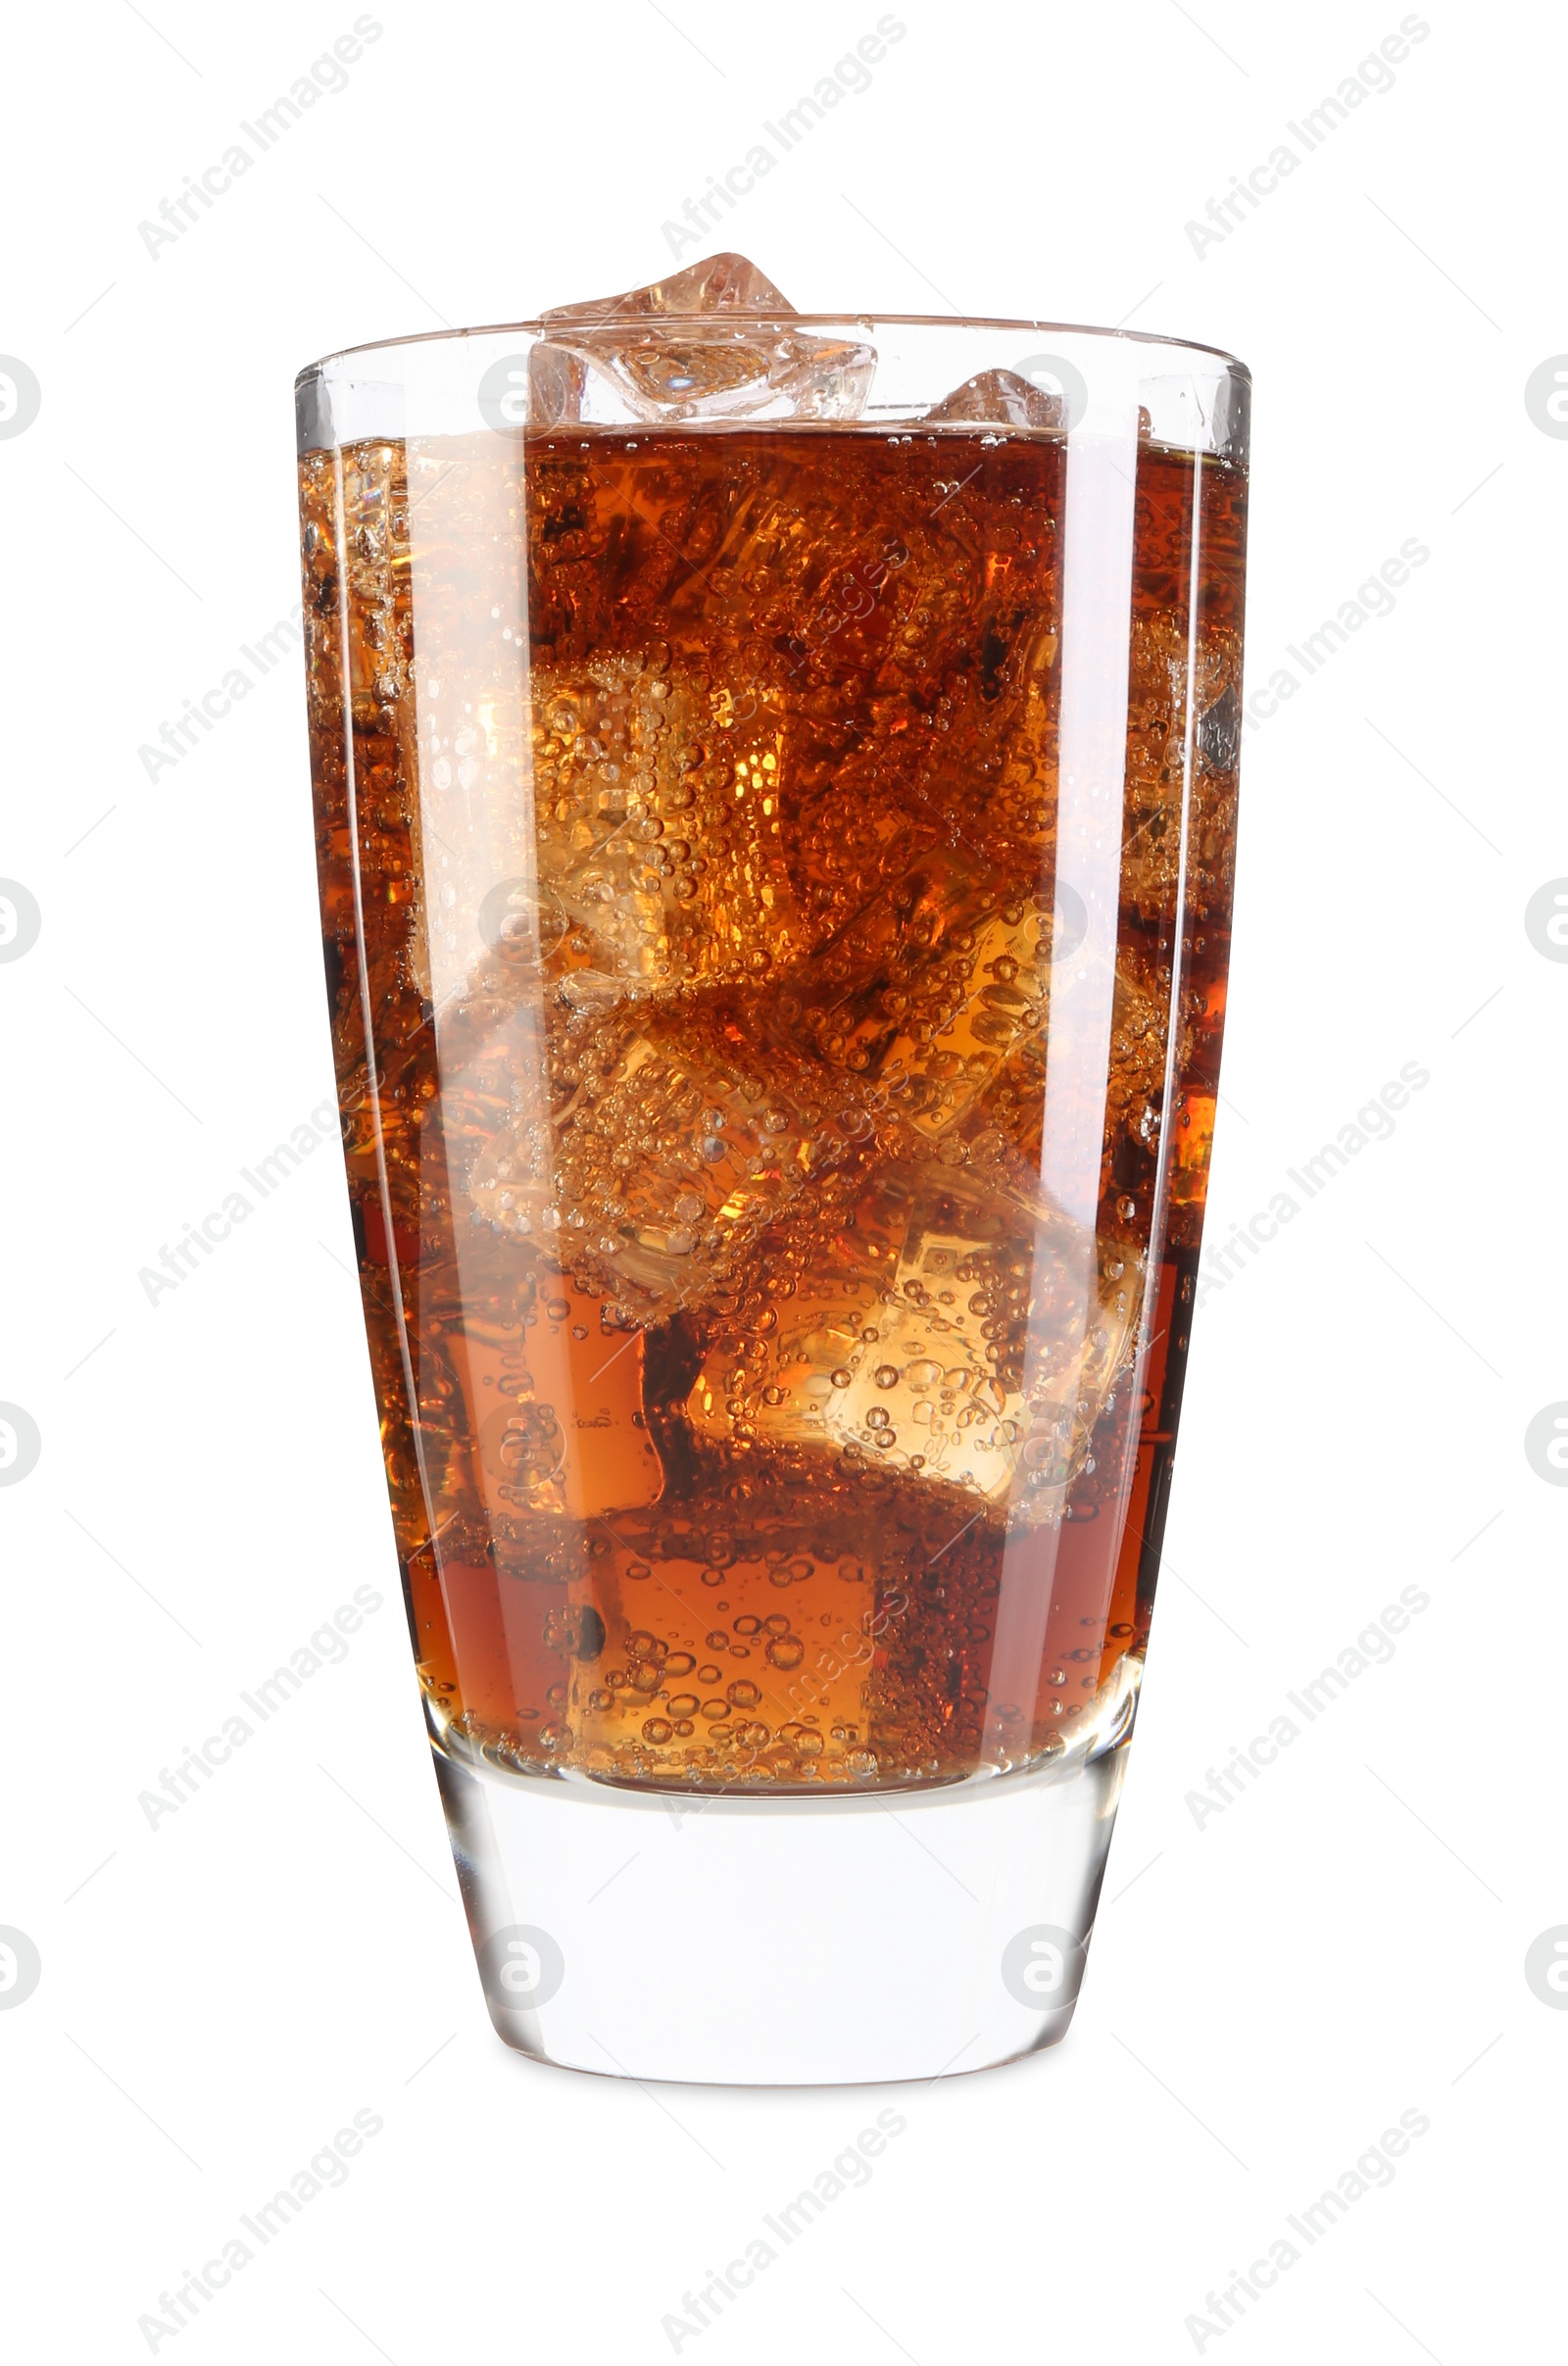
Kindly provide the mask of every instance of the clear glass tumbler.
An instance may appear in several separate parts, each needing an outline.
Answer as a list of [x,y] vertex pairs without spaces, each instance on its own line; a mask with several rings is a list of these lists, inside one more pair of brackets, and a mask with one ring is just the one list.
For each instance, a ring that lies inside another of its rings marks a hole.
[[522,324],[367,347],[317,364],[298,382],[308,690],[331,1020],[367,1326],[407,1602],[440,1783],[489,2010],[506,2042],[550,2062],[646,2079],[802,2083],[925,2078],[1012,2059],[1061,2036],[1076,1999],[1138,1697],[1188,1348],[1223,1025],[1241,714],[1247,373],[1227,356],[1177,342],[1024,321],[803,317],[760,283],[705,267],[666,287]]

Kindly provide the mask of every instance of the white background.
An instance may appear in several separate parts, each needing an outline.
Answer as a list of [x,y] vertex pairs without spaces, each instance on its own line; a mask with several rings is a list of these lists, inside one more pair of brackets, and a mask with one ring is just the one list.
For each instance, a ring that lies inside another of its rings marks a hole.
[[[1400,7],[1135,0],[1115,10],[900,0],[906,36],[705,243],[749,251],[801,307],[1019,314],[1185,334],[1238,351],[1256,375],[1249,682],[1254,689],[1408,537],[1431,551],[1400,594],[1247,740],[1233,1003],[1210,1238],[1250,1215],[1406,1061],[1432,1076],[1398,1121],[1201,1311],[1150,1678],[1084,2000],[1067,2043],[1026,2065],[892,2095],[656,2090],[543,2070],[503,2050],[484,2016],[431,1780],[395,1576],[337,1156],[315,1158],[177,1292],[149,1306],[136,1274],[329,1092],[300,679],[291,655],[181,763],[149,780],[137,753],[297,599],[290,380],[308,359],[373,336],[509,319],[667,272],[663,224],[872,28],[877,6],[619,0],[566,10],[380,2],[382,32],[348,76],[155,261],[137,228],[332,44],[353,15],[281,0],[263,12],[96,1],[27,14],[9,33],[8,278],[0,341],[42,384],[36,423],[0,446],[8,711],[0,869],[37,899],[39,941],[1,970],[9,1269],[0,1392],[40,1426],[37,1468],[0,1493],[7,1683],[0,1914],[41,1952],[37,1992],[0,2018],[8,2349],[19,2358],[143,2358],[138,2320],[362,2107],[385,2122],[352,2169],[156,2354],[230,2361],[671,2356],[661,2320],[894,2099],[908,2125],[875,2168],[681,2355],[755,2361],[1037,2358],[1469,2361],[1534,2354],[1559,2221],[1555,2135],[1568,2023],[1525,1984],[1526,1947],[1567,1917],[1558,1787],[1563,1497],[1526,1462],[1526,1423],[1568,1393],[1562,1339],[1560,1019],[1568,973],[1526,937],[1526,900],[1568,867],[1560,747],[1562,442],[1526,415],[1526,378],[1568,345],[1558,241],[1563,35],[1544,10],[1440,8],[1396,74],[1201,258],[1185,230],[1397,26]],[[386,1597],[350,1651],[156,1831],[136,1798],[362,1584]],[[1411,1584],[1431,1605],[1246,1795],[1199,1826],[1186,1796]],[[1196,2336],[1185,2321],[1410,2108],[1430,2132],[1230,2330]]]

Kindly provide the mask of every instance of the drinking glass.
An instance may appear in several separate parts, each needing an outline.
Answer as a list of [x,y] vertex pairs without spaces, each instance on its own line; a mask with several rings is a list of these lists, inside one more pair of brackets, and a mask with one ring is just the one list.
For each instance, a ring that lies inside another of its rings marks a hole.
[[308,685],[324,948],[350,1199],[396,1538],[432,1748],[488,2008],[506,2042],[552,2063],[642,2078],[777,2084],[926,2078],[1010,2060],[1060,2037],[1076,2001],[1139,1694],[1187,1358],[1223,1028],[1240,738],[1248,375],[1225,354],[1159,338],[1020,320],[799,316],[760,282],[710,271],[612,304],[341,353],[305,370],[297,386]]

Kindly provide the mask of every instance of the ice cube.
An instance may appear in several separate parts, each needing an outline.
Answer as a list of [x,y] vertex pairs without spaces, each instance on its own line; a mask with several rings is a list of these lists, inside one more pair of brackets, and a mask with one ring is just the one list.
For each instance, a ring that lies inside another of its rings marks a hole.
[[860,416],[875,365],[874,348],[857,341],[811,335],[789,326],[794,312],[768,280],[743,258],[728,253],[623,295],[553,309],[541,316],[553,333],[531,354],[529,375],[530,424],[546,429],[568,424],[745,418],[850,419]]
[[577,1519],[656,1502],[663,1489],[663,1468],[647,1427],[641,1341],[618,1339],[602,1321],[602,1301],[542,1261],[520,1262],[510,1248],[486,1238],[484,1247],[464,1252],[464,1281],[470,1316],[448,1343],[452,1361],[466,1403],[474,1449],[473,1476],[492,1513],[504,1522],[511,1511],[550,1512]]
[[734,997],[720,992],[580,1009],[556,1030],[543,1066],[519,1064],[511,1119],[483,1140],[469,1169],[467,1192],[476,1220],[544,1248],[564,1268],[586,1272],[633,1318],[663,1315],[701,1294],[733,1255],[870,1128],[849,1081],[825,1076],[801,1058],[760,1053],[753,1016]]
[[1069,424],[1066,401],[1061,397],[1004,368],[979,372],[937,403],[924,416],[923,424],[940,423],[990,424],[1005,427],[1063,433]]
[[537,669],[533,688],[536,840],[539,876],[572,925],[551,972],[573,971],[575,992],[592,991],[595,981],[632,992],[767,968],[808,946],[777,816],[782,722],[776,699],[751,697],[743,713],[729,691],[661,654],[591,660],[579,667]]
[[844,1784],[876,1771],[866,1752],[874,1660],[891,1613],[878,1610],[878,1594],[902,1604],[925,1554],[909,1568],[908,1536],[891,1531],[885,1506],[851,1489],[805,1498],[789,1457],[756,1458],[743,1495],[698,1486],[681,1497],[682,1519],[671,1523],[667,1504],[650,1512],[617,1509],[596,1537],[592,1573],[579,1577],[573,1607],[600,1651],[563,1670],[571,1686],[568,1719],[580,1738],[584,1769],[643,1777],[664,1768],[690,1779],[698,1769],[739,1788]]
[[788,1215],[730,1277],[731,1327],[713,1340],[687,1405],[699,1434],[771,1444],[809,1445],[910,1476],[956,1485],[995,1503],[1012,1494],[1033,1519],[1055,1520],[1088,1455],[1095,1422],[1133,1351],[1142,1299],[1142,1264],[1121,1243],[1098,1243],[1057,1208],[1032,1215],[971,1176],[906,1161],[882,1163],[857,1181],[853,1208],[818,1205]]
[[775,1001],[779,1019],[830,1064],[864,1077],[929,1140],[939,1139],[961,1119],[1019,1044],[1046,1024],[1052,961],[1074,949],[1067,935],[1058,940],[1056,900],[1033,884],[1026,890],[950,847],[926,851],[880,893],[819,955],[807,983],[788,985]]
[[728,251],[688,267],[666,278],[616,296],[553,307],[540,314],[546,323],[617,320],[622,319],[735,312],[760,313],[776,320],[796,311],[771,281],[745,257]]

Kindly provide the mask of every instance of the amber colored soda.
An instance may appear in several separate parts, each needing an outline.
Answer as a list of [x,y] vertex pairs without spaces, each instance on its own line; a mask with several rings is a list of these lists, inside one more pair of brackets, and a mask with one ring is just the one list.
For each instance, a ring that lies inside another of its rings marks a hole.
[[706,1790],[909,1787],[1091,1752],[1124,1728],[1147,1636],[1184,1373],[1217,1085],[1234,854],[1246,474],[1145,439],[1138,447],[1122,844],[1100,1204],[1092,1232],[1050,1204],[1040,1180],[1054,988],[1077,956],[1055,861],[1065,441],[1050,433],[788,426],[374,440],[301,461],[311,732],[334,1049],[373,1378],[417,1659],[439,1746],[504,1770]]

